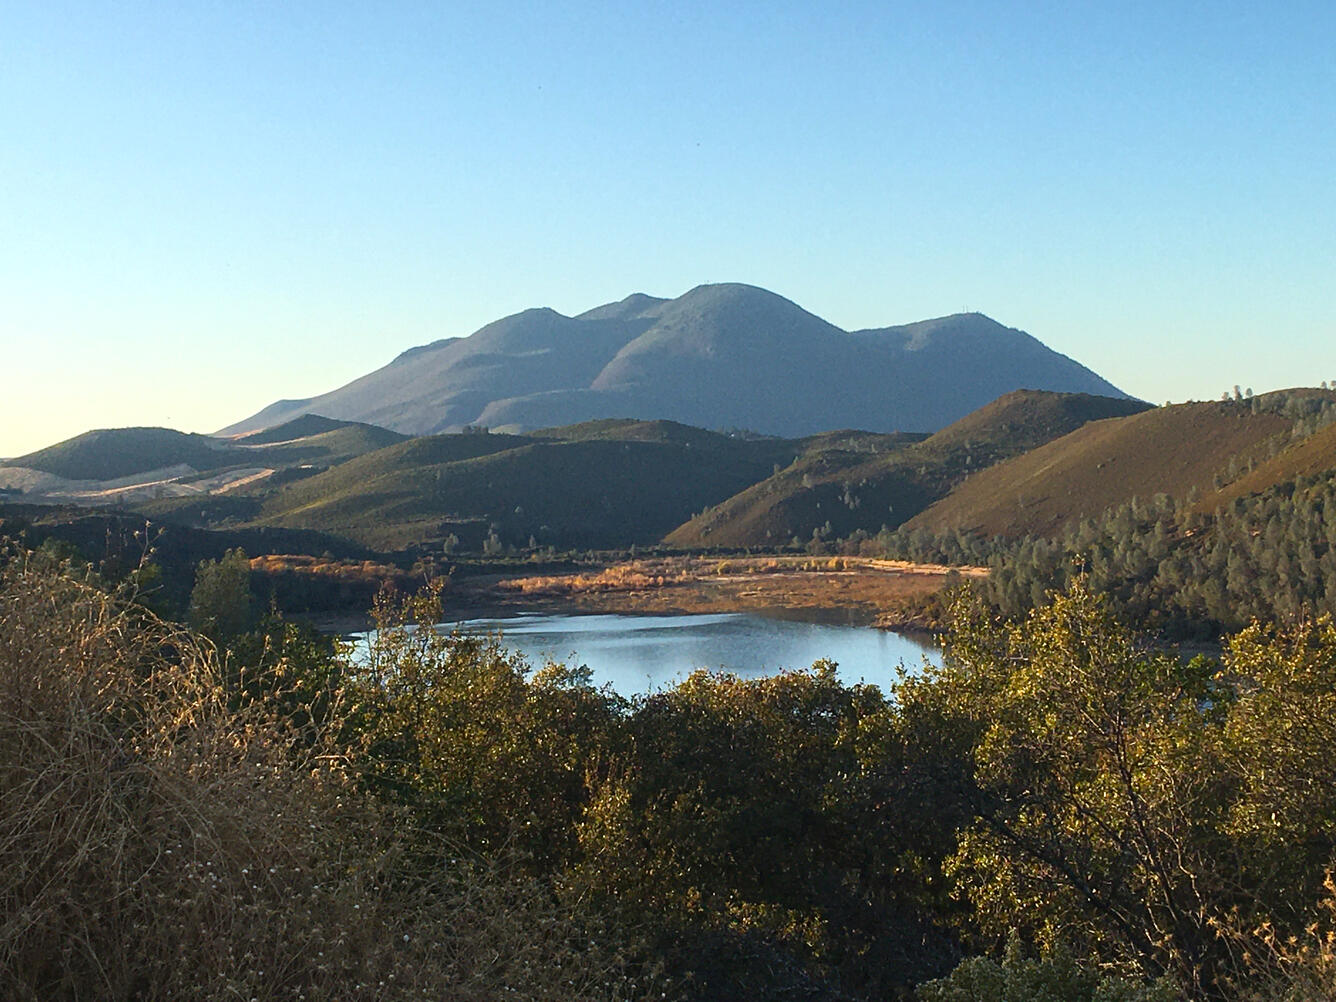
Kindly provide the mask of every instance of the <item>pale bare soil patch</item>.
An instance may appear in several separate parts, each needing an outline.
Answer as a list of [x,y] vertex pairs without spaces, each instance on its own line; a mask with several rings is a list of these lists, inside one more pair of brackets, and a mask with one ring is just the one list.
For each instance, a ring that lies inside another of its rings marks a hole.
[[113,503],[129,503],[147,500],[225,493],[259,482],[276,472],[269,467],[247,467],[203,475],[185,463],[171,466],[110,480],[71,480],[41,471],[18,467],[0,467],[0,489],[21,490],[21,501],[38,504],[67,504],[97,506]]

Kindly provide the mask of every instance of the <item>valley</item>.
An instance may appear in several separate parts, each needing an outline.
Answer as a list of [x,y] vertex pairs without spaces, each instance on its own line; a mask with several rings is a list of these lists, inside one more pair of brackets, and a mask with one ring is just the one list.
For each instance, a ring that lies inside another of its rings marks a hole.
[[[476,608],[660,612],[827,609],[863,622],[938,628],[945,608],[935,597],[954,564],[952,582],[1001,570],[989,588],[1009,588],[1017,567],[1040,567],[1040,577],[996,600],[1016,611],[1057,583],[1066,546],[1079,527],[1128,505],[1174,506],[1202,520],[1336,468],[1332,431],[1336,391],[1309,388],[1238,399],[1154,407],[1124,398],[1015,389],[933,434],[839,430],[796,438],[706,430],[666,420],[604,419],[517,434],[485,429],[412,437],[362,424],[308,415],[236,438],[187,435],[161,428],[95,431],[0,466],[6,532],[64,540],[96,561],[150,525],[171,606],[183,608],[194,564],[241,546],[254,561],[261,593],[294,613],[360,616],[382,583],[408,588],[433,576],[449,577],[452,600]],[[1181,519],[1162,525],[1157,568],[1201,531]],[[1199,611],[1173,629],[1187,636],[1219,630],[1228,618]],[[1322,581],[1302,585],[1309,600],[1329,601]],[[1049,557],[1014,559],[1015,548],[1041,546]],[[1292,558],[1314,573],[1325,556],[1318,554]],[[816,568],[822,560],[846,561],[837,571]],[[937,565],[915,570],[885,560]],[[1128,565],[1126,590],[1141,572]]]

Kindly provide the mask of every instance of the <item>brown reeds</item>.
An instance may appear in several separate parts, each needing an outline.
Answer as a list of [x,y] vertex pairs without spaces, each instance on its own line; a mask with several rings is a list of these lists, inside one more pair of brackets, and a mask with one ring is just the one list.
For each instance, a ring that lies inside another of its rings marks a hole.
[[[627,997],[630,990],[615,954],[591,948],[577,919],[545,888],[498,863],[442,855],[431,867],[421,864],[421,840],[404,837],[405,819],[360,793],[341,749],[327,741],[297,743],[261,704],[241,705],[223,689],[216,658],[205,642],[74,575],[31,556],[7,554],[0,572],[0,998],[16,1000],[345,999],[433,998],[554,1000]],[[411,864],[402,845],[416,845]]]

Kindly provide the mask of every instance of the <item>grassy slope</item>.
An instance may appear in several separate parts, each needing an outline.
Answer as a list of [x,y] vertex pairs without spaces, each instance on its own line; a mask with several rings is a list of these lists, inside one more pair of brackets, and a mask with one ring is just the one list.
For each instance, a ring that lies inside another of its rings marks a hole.
[[653,542],[696,510],[725,499],[770,471],[780,445],[771,440],[753,443],[661,422],[601,422],[576,428],[551,430],[540,436],[450,435],[417,439],[355,459],[281,491],[266,501],[258,523],[335,531],[374,546],[393,547],[439,539],[453,531],[465,539],[465,530],[485,533],[494,524],[503,541],[523,545],[531,535],[540,543],[562,546],[598,546]]
[[1271,458],[1261,462],[1252,470],[1243,474],[1219,490],[1203,495],[1197,507],[1200,511],[1209,512],[1237,498],[1263,492],[1278,484],[1289,482],[1301,476],[1313,476],[1336,468],[1336,423],[1321,429],[1314,434],[1290,445]]
[[669,533],[667,543],[683,546],[779,545],[796,537],[808,539],[814,528],[830,523],[832,535],[845,536],[858,529],[876,533],[883,525],[896,526],[947,493],[969,473],[1067,433],[1091,420],[1135,413],[1146,408],[1141,402],[1093,396],[1021,390],[1006,395],[918,443],[859,433],[834,433],[809,439],[807,452],[792,465]]
[[1053,535],[1080,518],[1096,515],[1109,507],[1137,497],[1149,498],[1160,492],[1182,498],[1194,491],[1204,495],[1214,490],[1214,479],[1233,461],[1241,465],[1267,458],[1269,440],[1291,428],[1291,421],[1274,414],[1254,414],[1247,407],[1230,403],[1192,403],[1154,409],[1140,414],[1091,423],[1063,437],[973,475],[945,497],[908,522],[908,527],[934,530],[963,529],[1010,536]]
[[405,440],[405,436],[370,425],[316,419],[315,423],[302,418],[285,426],[286,432],[271,442],[246,439],[239,443],[162,428],[125,428],[92,431],[11,461],[10,465],[27,467],[77,481],[104,481],[129,477],[139,473],[185,464],[201,472],[215,472],[234,467],[265,466],[279,468],[312,463],[325,466]]
[[229,454],[218,441],[207,436],[188,434],[164,428],[122,428],[90,431],[60,443],[10,461],[9,465],[39,470],[72,480],[110,480],[184,463],[200,471],[217,469],[231,464]]
[[155,520],[202,528],[228,528],[258,518],[264,497],[286,483],[307,477],[356,457],[405,441],[400,434],[373,426],[353,423],[342,423],[337,427],[296,441],[281,439],[278,444],[230,448],[226,454],[230,459],[226,467],[271,467],[278,471],[274,476],[259,480],[250,485],[225,493],[145,501],[133,505],[133,510]]
[[306,414],[279,425],[232,439],[236,444],[252,446],[284,442],[332,431],[343,427],[358,426],[372,429],[377,426],[344,421],[313,414]]

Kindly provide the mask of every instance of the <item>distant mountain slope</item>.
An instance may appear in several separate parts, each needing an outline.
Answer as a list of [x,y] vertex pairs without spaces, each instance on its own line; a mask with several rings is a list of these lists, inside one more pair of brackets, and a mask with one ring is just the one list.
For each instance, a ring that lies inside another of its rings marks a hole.
[[185,464],[198,471],[211,470],[233,462],[224,445],[211,437],[184,433],[165,428],[136,427],[91,431],[11,461],[6,465],[42,471],[70,480],[115,480],[143,472]]
[[233,435],[256,431],[306,413],[367,422],[411,434],[433,433],[474,424],[519,431],[609,418],[666,419],[705,428],[743,428],[791,438],[840,427],[932,432],[1010,390],[1025,388],[1124,396],[1118,388],[1026,334],[972,313],[886,329],[845,332],[772,292],[742,284],[702,285],[671,301],[638,294],[569,318],[548,309],[531,309],[488,325],[469,337],[445,340],[408,350],[388,365],[318,398],[279,402],[219,433]]
[[958,529],[1003,536],[1052,536],[1079,520],[1136,497],[1148,500],[1160,492],[1183,500],[1193,491],[1200,497],[1216,489],[1216,479],[1234,464],[1237,469],[1266,459],[1277,436],[1289,431],[1293,422],[1275,413],[1254,413],[1248,405],[1231,402],[1170,405],[1127,417],[1094,422],[1045,445],[972,475],[951,493],[906,523],[906,527],[940,531]]
[[0,466],[0,488],[34,503],[130,507],[152,517],[205,526],[225,519],[231,523],[249,518],[259,506],[248,496],[315,473],[353,457],[404,441],[404,435],[374,426],[307,415],[262,433],[238,439],[221,439],[160,428],[122,428],[89,432]]
[[810,538],[814,528],[840,538],[860,529],[873,534],[884,526],[894,528],[943,496],[970,473],[1069,433],[1090,421],[1136,413],[1150,405],[1127,399],[1036,391],[1010,392],[922,441],[910,442],[883,437],[879,442],[833,435],[814,439],[795,463],[675,529],[665,541],[678,546],[766,546]]
[[384,432],[394,441],[401,440],[404,436],[368,425],[345,421],[341,421],[308,413],[279,425],[234,439],[232,444],[251,446],[291,441],[325,433],[343,428],[366,428]]
[[136,474],[187,466],[200,473],[247,465],[281,468],[306,463],[326,465],[405,440],[405,435],[370,425],[305,415],[300,418],[256,434],[230,440],[160,428],[122,428],[91,431],[9,462],[6,466],[41,471],[72,481],[118,481]]

